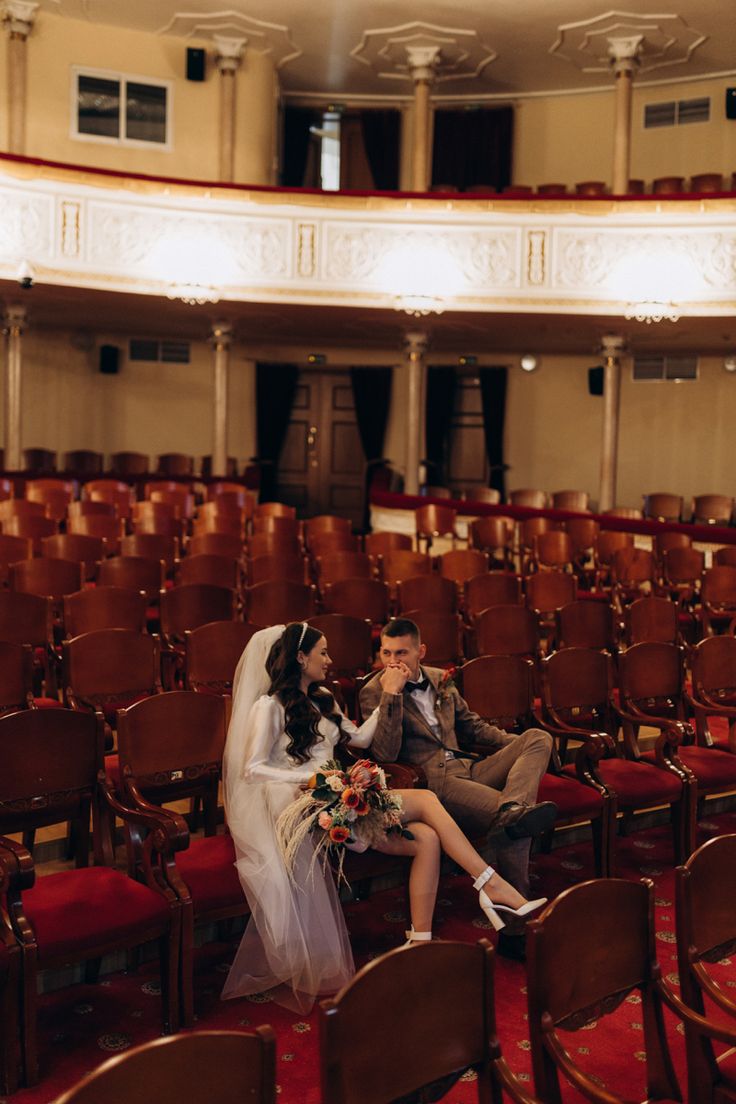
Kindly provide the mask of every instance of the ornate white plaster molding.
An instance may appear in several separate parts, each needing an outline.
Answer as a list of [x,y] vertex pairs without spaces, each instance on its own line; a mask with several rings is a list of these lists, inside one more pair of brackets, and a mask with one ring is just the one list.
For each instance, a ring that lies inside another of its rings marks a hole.
[[[736,311],[736,204],[726,200],[679,202],[671,207],[653,202],[565,203],[486,201],[482,203],[423,202],[342,196],[314,197],[268,190],[251,192],[161,185],[141,194],[139,182],[120,179],[113,191],[106,178],[97,187],[86,174],[35,172],[0,161],[0,277],[13,281],[21,260],[32,264],[38,282],[165,296],[173,281],[216,287],[220,299],[388,308],[398,291],[386,278],[387,262],[397,251],[406,259],[403,281],[430,266],[438,280],[438,295],[451,268],[456,278],[444,301],[444,311],[560,312],[622,316],[627,302],[647,296],[630,286],[642,273],[614,277],[623,260],[657,258],[666,276],[680,268],[689,274],[686,290],[666,297],[677,300],[681,313],[728,316]],[[429,256],[436,258],[428,267],[420,259]]]
[[695,50],[706,41],[708,36],[691,27],[677,13],[638,14],[622,11],[612,10],[586,20],[562,24],[558,28],[558,36],[548,52],[588,73],[608,73],[617,56],[611,50],[611,41],[637,40],[634,54],[639,70],[643,72],[687,63]]
[[158,28],[157,34],[168,34],[188,38],[211,39],[216,42],[221,37],[242,38],[248,41],[249,48],[272,57],[276,70],[280,69],[302,55],[302,51],[293,40],[287,26],[260,20],[232,8],[210,13],[179,11],[167,23]]
[[2,18],[9,33],[16,37],[25,39],[30,34],[40,3],[27,0],[6,0]]
[[463,28],[449,28],[419,21],[393,27],[371,29],[364,31],[361,42],[349,52],[355,60],[374,69],[380,78],[407,80],[419,79],[413,74],[417,63],[411,59],[420,51],[431,51],[430,77],[439,83],[453,80],[479,77],[487,65],[497,57],[497,53],[481,40],[476,30]]

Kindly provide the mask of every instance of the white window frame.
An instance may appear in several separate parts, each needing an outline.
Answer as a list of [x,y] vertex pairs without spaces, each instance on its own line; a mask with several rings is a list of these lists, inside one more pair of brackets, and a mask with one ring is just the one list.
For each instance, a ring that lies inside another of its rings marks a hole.
[[[96,143],[112,146],[171,152],[173,148],[172,140],[173,130],[173,81],[83,66],[72,66],[70,86],[70,138],[77,141]],[[78,130],[78,88],[80,76],[117,81],[120,87],[120,136],[116,137],[83,133]],[[164,143],[139,139],[132,139],[122,136],[125,122],[126,89],[129,82],[166,88],[166,137]]]

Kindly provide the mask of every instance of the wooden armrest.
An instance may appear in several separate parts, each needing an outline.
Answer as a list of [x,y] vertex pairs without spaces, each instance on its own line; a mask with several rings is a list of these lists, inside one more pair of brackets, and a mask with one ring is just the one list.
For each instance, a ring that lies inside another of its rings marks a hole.
[[0,893],[18,892],[24,889],[31,888],[35,881],[35,868],[33,859],[29,851],[21,844],[4,836],[0,836]]
[[503,1090],[515,1104],[539,1104],[538,1098],[530,1094],[510,1068],[504,1057],[498,1056],[493,1059],[493,1076]]
[[98,788],[106,803],[123,822],[145,829],[150,835],[151,847],[161,853],[171,853],[187,848],[189,841],[189,832],[184,818],[170,810],[164,810],[141,799],[140,807],[137,801],[134,806],[125,805],[116,795],[103,770],[98,773]]
[[664,1002],[677,1017],[692,1027],[700,1034],[733,1047],[736,1046],[736,1030],[725,1025],[706,1018],[689,1007],[662,979],[658,978],[654,983]]
[[696,712],[703,714],[716,714],[720,716],[736,718],[736,707],[723,704],[718,702],[705,693],[702,693],[702,700],[695,699],[690,693],[684,692],[685,699],[690,707]]

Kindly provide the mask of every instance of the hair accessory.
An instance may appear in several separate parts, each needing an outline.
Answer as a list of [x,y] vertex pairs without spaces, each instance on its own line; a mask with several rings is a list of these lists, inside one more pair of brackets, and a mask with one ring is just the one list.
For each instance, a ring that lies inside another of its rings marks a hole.
[[297,648],[298,652],[301,648],[302,644],[308,628],[307,622],[302,622],[302,631],[298,643]]

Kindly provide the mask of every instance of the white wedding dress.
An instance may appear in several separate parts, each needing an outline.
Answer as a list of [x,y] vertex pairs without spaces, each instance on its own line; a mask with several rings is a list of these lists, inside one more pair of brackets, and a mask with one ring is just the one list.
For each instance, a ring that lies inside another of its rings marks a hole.
[[[262,665],[275,630],[267,630],[260,644],[253,638],[240,661],[234,685],[233,710],[224,759],[225,816],[235,845],[237,870],[252,914],[221,994],[225,999],[270,991],[276,1001],[301,1012],[308,1012],[317,996],[337,992],[354,974],[354,964],[343,914],[332,875],[314,858],[313,842],[308,838],[299,853],[292,876],[287,870],[276,840],[275,823],[280,813],[301,793],[300,786],[333,755],[340,734],[337,725],[322,716],[317,727],[323,739],[314,744],[307,761],[299,765],[286,753],[289,739],[284,729],[284,710],[278,700],[263,693],[251,702],[255,689],[263,689],[264,677],[259,677],[258,662]],[[341,724],[353,747],[369,747],[377,724],[377,709],[359,729],[345,718]]]

